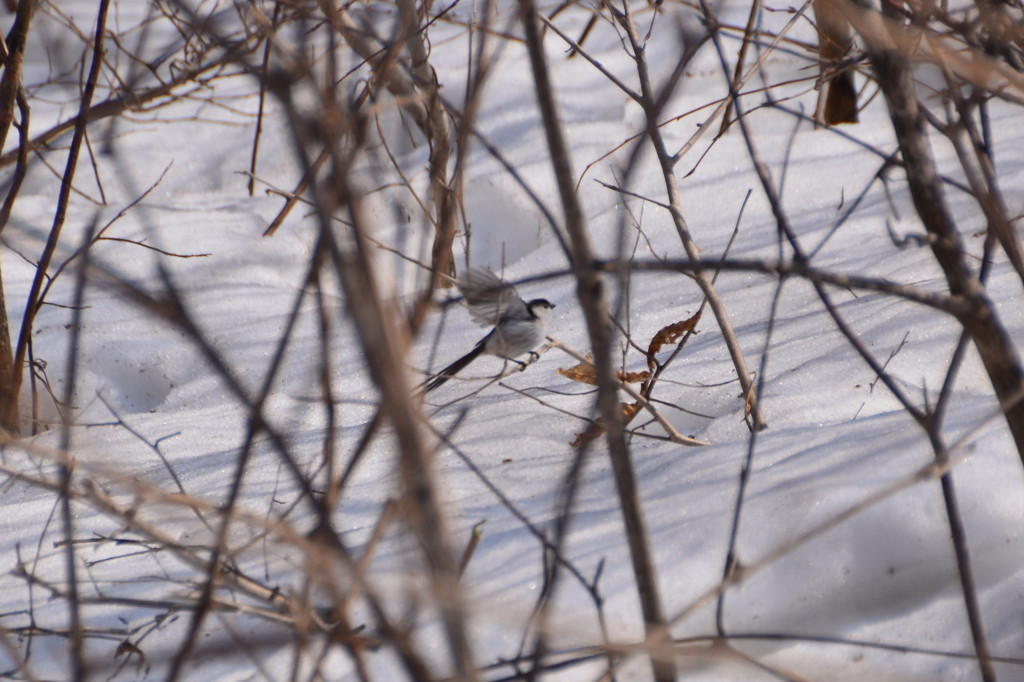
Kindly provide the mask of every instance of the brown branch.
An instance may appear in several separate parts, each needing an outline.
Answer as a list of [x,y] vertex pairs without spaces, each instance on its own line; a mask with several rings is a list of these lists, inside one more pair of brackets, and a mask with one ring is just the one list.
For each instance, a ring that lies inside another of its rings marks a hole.
[[[672,92],[668,88],[657,94],[652,87],[647,59],[632,16],[629,2],[623,2],[623,12],[613,8],[616,20],[626,34],[631,46],[640,84],[647,125],[646,133],[658,159],[668,199],[669,211],[679,239],[689,259],[696,263],[700,261],[700,250],[694,240],[682,210],[682,203],[675,171],[679,156],[669,154],[657,120],[663,104]],[[695,268],[693,272],[696,281],[718,323],[741,385],[744,397],[750,395],[753,385],[752,376],[747,367],[746,360],[724,304],[706,271]],[[706,33],[700,40],[689,46],[676,68],[676,73],[681,73],[684,65],[695,55],[695,50],[708,38]],[[767,425],[758,402],[752,405],[752,424],[754,429],[762,429]],[[703,125],[705,130],[708,126],[710,120]]]
[[[627,537],[633,569],[647,633],[662,629],[664,618],[649,537],[640,502],[637,483],[624,433],[623,417],[617,398],[618,383],[615,379],[611,356],[611,327],[603,299],[603,285],[596,272],[589,268],[595,260],[576,193],[575,184],[561,125],[555,106],[552,86],[539,30],[538,13],[533,0],[521,0],[520,11],[537,96],[565,218],[565,228],[569,235],[572,261],[577,268],[577,295],[585,318],[592,347],[598,382],[597,411],[603,422]],[[652,664],[656,679],[661,682],[675,679],[673,664],[652,654]],[[537,661],[544,650],[544,642],[539,640]]]
[[99,13],[100,24],[94,48],[94,56],[81,98],[79,113],[75,118],[75,125],[65,171],[57,199],[57,207],[52,227],[37,267],[27,302],[14,358],[14,375],[10,387],[11,400],[0,418],[3,428],[12,433],[18,433],[20,426],[17,399],[23,379],[21,369],[24,363],[35,315],[38,311],[39,296],[57,245],[66,216],[73,179],[85,134],[91,103],[97,84],[102,63],[102,39],[108,2],[104,0]]
[[[426,137],[430,146],[429,168],[434,208],[435,237],[432,249],[432,265],[434,273],[431,288],[451,286],[452,278],[455,274],[452,246],[454,240],[456,213],[447,176],[447,168],[451,150],[448,118],[439,98],[436,77],[427,60],[427,50],[423,44],[415,9],[410,0],[403,0],[399,5],[402,21],[402,35],[392,46],[386,46],[369,31],[359,27],[346,9],[339,13],[331,13],[333,25],[355,52],[370,65],[379,80],[383,84]],[[397,63],[402,46],[406,48],[412,59],[411,67],[407,70]]]
[[[911,56],[916,43],[892,16],[884,17],[873,12],[848,7],[849,13],[866,46],[880,88],[884,94],[905,166],[909,189],[917,213],[930,236],[929,245],[936,260],[942,269],[951,292],[964,297],[970,309],[959,317],[965,331],[974,342],[998,398],[1005,405],[1004,416],[1024,465],[1024,405],[1017,398],[1024,389],[1024,372],[1014,346],[981,282],[968,266],[955,221],[949,210],[925,131],[925,119],[915,92]],[[957,543],[960,580],[981,674],[986,681],[996,679],[983,624],[968,552]],[[943,476],[943,489],[948,517],[956,532],[959,522],[959,512],[951,480]],[[977,198],[984,203],[984,195]]]
[[[997,397],[1004,402],[1024,389],[1024,372],[1012,343],[975,273],[968,267],[958,230],[946,203],[944,190],[925,133],[925,122],[916,97],[911,63],[907,48],[909,37],[898,33],[892,25],[880,24],[881,17],[866,12],[853,14],[854,25],[864,40],[880,87],[886,99],[902,156],[912,200],[923,225],[931,237],[929,245],[946,278],[951,294],[965,298],[966,309],[959,319],[976,345]],[[1024,465],[1024,404],[1017,402],[1007,409],[1006,420]]]
[[[4,147],[10,127],[14,120],[15,104],[20,111],[19,142],[16,150],[12,151],[17,164],[7,195],[0,213],[0,233],[7,226],[16,196],[19,192],[27,170],[29,107],[22,88],[21,71],[32,13],[33,0],[19,0],[14,23],[4,45],[3,65],[4,73],[0,85],[0,149]],[[17,414],[21,380],[21,363],[16,364],[7,310],[6,297],[0,273],[0,428],[11,434],[17,434],[21,428]],[[8,413],[15,416],[11,419],[7,418]]]
[[4,73],[0,83],[0,150],[5,146],[7,135],[14,119],[15,103],[21,89],[21,77],[22,67],[32,14],[33,0],[19,0],[14,23],[6,39],[6,51],[3,62]]
[[[263,125],[266,90],[266,83],[274,41],[267,39],[264,44],[264,51],[260,71],[257,114],[250,161],[249,176],[247,186],[250,197],[254,195],[255,183],[255,177],[259,147]],[[275,3],[271,24],[276,29],[280,20],[282,7],[280,3]]]
[[[80,117],[84,115],[87,123],[141,109],[143,105],[165,97],[175,97],[175,90],[184,85],[193,82],[213,70],[221,68],[237,59],[240,55],[229,51],[214,60],[183,72],[173,79],[137,93],[135,92],[108,99],[69,119],[60,122],[36,136],[30,142],[30,147],[34,150],[47,148],[51,143],[65,133],[76,129]],[[13,149],[0,156],[0,169],[18,161],[19,149]]]
[[[2,271],[0,271],[0,426],[4,425],[2,416],[12,410],[16,411],[19,398],[18,386],[21,368],[14,362],[14,348],[7,311],[7,301],[3,283]],[[19,92],[17,99],[22,122],[18,125],[19,136],[18,159],[7,195],[0,211],[0,234],[9,222],[13,207],[27,173],[28,157],[28,136],[30,109],[23,92]],[[11,427],[18,428],[17,423]]]

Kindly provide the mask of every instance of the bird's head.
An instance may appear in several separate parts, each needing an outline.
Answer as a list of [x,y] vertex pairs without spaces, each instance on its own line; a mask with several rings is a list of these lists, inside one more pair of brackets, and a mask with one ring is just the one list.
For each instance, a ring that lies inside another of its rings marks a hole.
[[551,319],[555,305],[544,299],[533,299],[526,304],[532,316],[546,324]]

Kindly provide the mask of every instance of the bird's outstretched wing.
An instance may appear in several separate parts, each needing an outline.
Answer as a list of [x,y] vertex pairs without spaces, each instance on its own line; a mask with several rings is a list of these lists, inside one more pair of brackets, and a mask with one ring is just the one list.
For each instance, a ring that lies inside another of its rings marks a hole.
[[458,285],[464,296],[473,320],[482,327],[493,327],[502,319],[508,316],[524,319],[529,317],[529,311],[526,304],[516,291],[515,287],[503,281],[489,269],[470,269],[463,273]]

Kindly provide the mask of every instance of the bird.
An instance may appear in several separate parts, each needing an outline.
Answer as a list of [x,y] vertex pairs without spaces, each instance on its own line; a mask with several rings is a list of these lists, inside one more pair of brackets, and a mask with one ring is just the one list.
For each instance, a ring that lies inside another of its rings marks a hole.
[[492,326],[491,331],[478,342],[474,348],[439,372],[425,383],[424,393],[432,391],[441,386],[481,355],[489,354],[524,365],[514,357],[530,352],[544,341],[548,325],[553,314],[554,304],[543,298],[524,301],[512,285],[503,281],[489,269],[470,269],[465,272],[458,284],[473,320],[482,327]]

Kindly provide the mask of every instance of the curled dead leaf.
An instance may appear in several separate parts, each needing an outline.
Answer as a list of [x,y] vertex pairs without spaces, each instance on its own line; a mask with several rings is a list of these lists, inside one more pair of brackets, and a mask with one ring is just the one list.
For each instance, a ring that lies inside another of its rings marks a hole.
[[596,375],[592,361],[592,354],[588,353],[586,357],[587,362],[581,362],[570,368],[566,369],[558,368],[557,373],[570,379],[577,382],[592,385],[597,385]]
[[[574,366],[567,369],[560,368],[556,370],[558,374],[577,382],[592,385],[597,385],[597,379],[592,360],[592,354],[587,354],[586,358],[587,362],[581,362]],[[625,383],[640,383],[649,378],[650,372],[624,372],[618,371],[614,374],[618,380]]]
[[[583,433],[577,433],[575,439],[569,444],[573,448],[577,448],[585,444],[592,442],[605,433],[605,428],[599,419],[595,419]],[[640,402],[629,404],[619,403],[622,411],[624,425],[629,424],[642,407]]]
[[115,660],[125,655],[129,660],[134,656],[138,658],[137,664],[140,667],[145,664],[146,658],[142,650],[127,638],[119,643],[115,650],[114,656]]
[[604,433],[604,429],[595,419],[584,432],[575,434],[575,439],[569,444],[573,448],[578,448],[599,438]]
[[679,340],[683,335],[693,330],[699,320],[701,315],[700,310],[690,318],[672,324],[662,328],[651,340],[647,353],[647,361],[649,369],[653,369],[656,365],[655,355],[659,352],[664,345],[672,344]]

